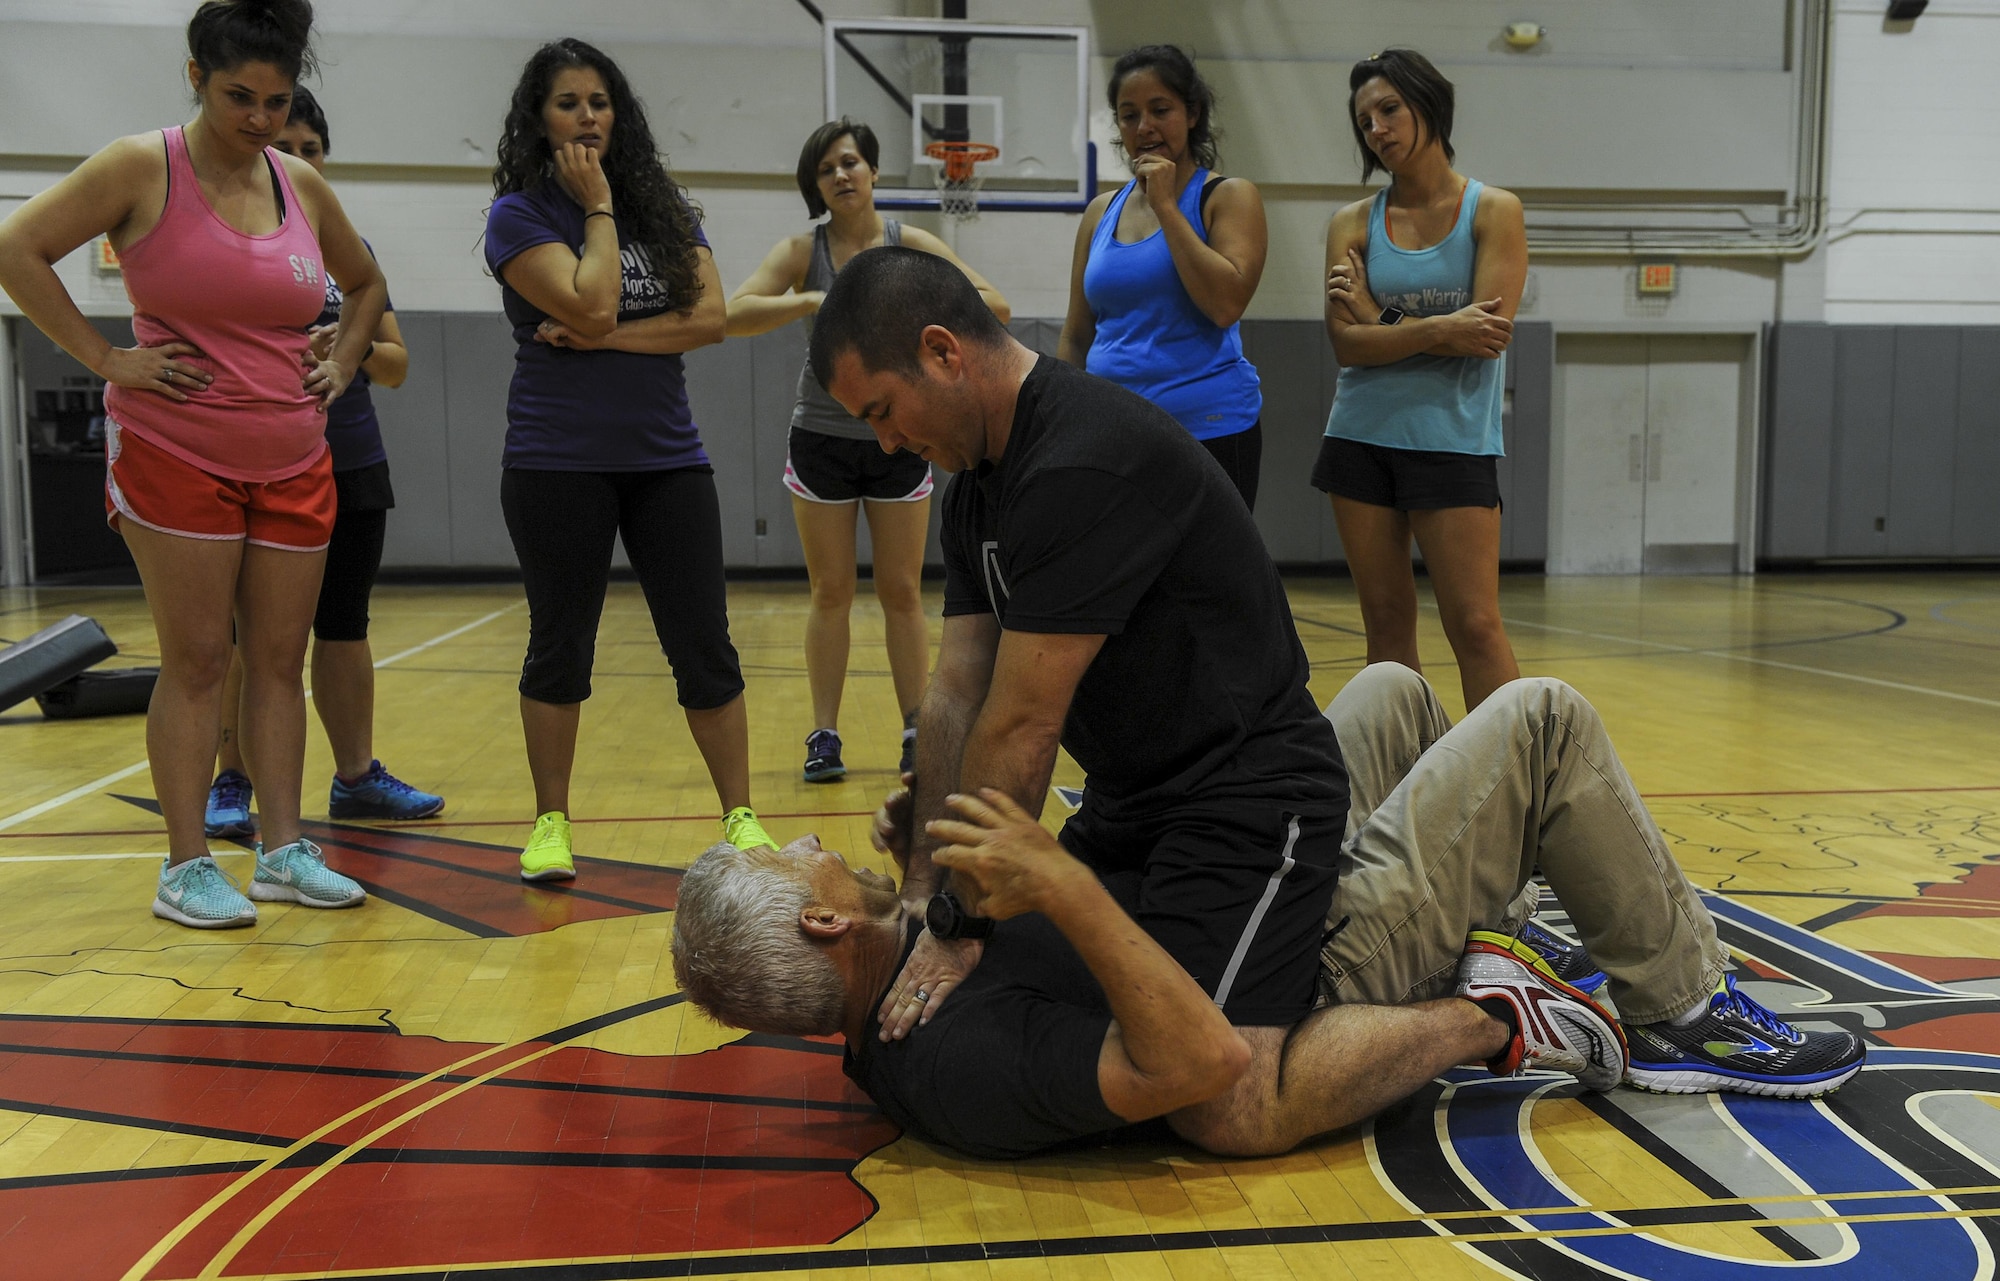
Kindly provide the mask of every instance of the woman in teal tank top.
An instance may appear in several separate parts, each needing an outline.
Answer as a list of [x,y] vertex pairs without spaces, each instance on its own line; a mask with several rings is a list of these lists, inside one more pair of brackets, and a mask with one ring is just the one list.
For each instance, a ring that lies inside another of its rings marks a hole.
[[1462,176],[1452,169],[1453,87],[1421,53],[1392,48],[1356,64],[1350,73],[1350,114],[1368,178],[1378,167],[1392,175],[1389,187],[1336,213],[1328,233],[1326,320],[1341,372],[1313,484],[1329,493],[1364,617],[1368,662],[1395,661],[1420,671],[1416,636],[1417,598],[1410,549],[1413,536],[1424,557],[1445,632],[1456,656],[1467,710],[1520,673],[1499,613],[1497,576],[1501,512],[1497,481],[1505,356],[1526,276],[1527,256],[1523,209],[1515,195]]

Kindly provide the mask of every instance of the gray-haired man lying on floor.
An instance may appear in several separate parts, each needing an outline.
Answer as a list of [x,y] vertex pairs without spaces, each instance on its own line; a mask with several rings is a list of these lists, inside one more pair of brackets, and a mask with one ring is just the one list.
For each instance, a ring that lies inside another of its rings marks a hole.
[[[953,798],[953,817],[934,824],[935,862],[957,874],[966,909],[991,922],[978,967],[905,1038],[884,1038],[879,1010],[917,936],[937,876],[907,875],[903,889],[804,838],[779,851],[711,847],[688,872],[680,891],[673,942],[676,972],[691,1000],[724,1023],[770,1033],[845,1035],[847,1073],[905,1130],[980,1157],[1010,1157],[1157,1116],[1219,1154],[1269,1154],[1372,1115],[1456,1064],[1481,1060],[1498,1073],[1556,1067],[1603,1091],[1623,1081],[1674,1093],[1727,1089],[1798,1098],[1826,1093],[1859,1071],[1866,1049],[1853,1033],[1799,1031],[1736,990],[1707,910],[1672,858],[1588,702],[1561,681],[1529,678],[1501,688],[1455,728],[1418,674],[1388,662],[1362,670],[1328,708],[1350,775],[1352,802],[1333,932],[1321,951],[1327,1003],[1293,1031],[1281,1070],[1315,1089],[1241,1088],[1250,1050],[1204,990],[1131,920],[1116,877],[1100,880],[1004,794]],[[1537,862],[1569,913],[1588,955],[1529,925]],[[902,860],[906,803],[899,793],[877,818],[878,842]],[[1227,1117],[1182,1126],[1181,1116],[1228,1091],[1241,1101]],[[1624,1029],[1582,989],[1608,980]],[[962,931],[949,900],[931,915],[930,927]]]

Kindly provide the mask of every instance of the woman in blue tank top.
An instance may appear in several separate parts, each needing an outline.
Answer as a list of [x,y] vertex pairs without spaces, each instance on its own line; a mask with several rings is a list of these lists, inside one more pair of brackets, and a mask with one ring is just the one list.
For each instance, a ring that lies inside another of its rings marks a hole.
[[1327,326],[1342,371],[1312,484],[1329,493],[1363,616],[1369,662],[1395,661],[1420,670],[1416,637],[1417,599],[1410,553],[1412,536],[1423,554],[1445,631],[1457,660],[1467,710],[1520,674],[1498,610],[1498,565],[1504,356],[1527,273],[1523,207],[1515,195],[1461,176],[1451,168],[1454,88],[1421,53],[1393,48],[1356,64],[1350,73],[1350,115],[1364,160],[1364,180],[1380,167],[1392,176],[1387,188],[1336,213],[1327,234]]
[[[870,426],[849,416],[820,386],[807,365],[799,374],[784,475],[807,567],[812,599],[806,627],[805,657],[814,720],[805,741],[804,781],[835,782],[846,774],[838,725],[850,650],[850,619],[857,579],[856,515],[865,510],[873,549],[873,589],[881,609],[893,685],[904,720],[900,772],[914,768],[914,717],[923,696],[930,664],[920,587],[933,488],[929,464],[904,450],[885,455]],[[1010,315],[1006,299],[934,234],[880,216],[872,197],[881,146],[871,126],[844,117],[819,126],[804,142],[795,175],[810,218],[826,220],[780,241],[728,300],[726,330],[730,338],[753,336],[814,315],[840,267],[868,248],[900,245],[942,257],[962,270],[1004,324]]]
[[1238,324],[1256,289],[1265,263],[1267,234],[1261,195],[1250,181],[1211,174],[1217,162],[1213,93],[1184,52],[1171,44],[1133,49],[1113,65],[1108,94],[1134,180],[1098,197],[1087,207],[1075,244],[1069,306],[1057,357],[1143,395],[1174,416],[1215,456],[1249,505],[1254,507],[1261,454],[1261,394],[1256,369],[1243,357]]

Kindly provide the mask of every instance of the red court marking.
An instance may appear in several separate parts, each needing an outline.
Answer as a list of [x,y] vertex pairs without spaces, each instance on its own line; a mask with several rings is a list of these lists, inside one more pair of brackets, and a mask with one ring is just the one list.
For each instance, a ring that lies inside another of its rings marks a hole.
[[[385,1134],[325,1177],[259,1231],[229,1267],[229,1275],[429,1266],[809,1245],[836,1241],[874,1213],[874,1200],[852,1180],[853,1165],[898,1133],[841,1074],[839,1057],[801,1046],[733,1045],[698,1055],[642,1057],[569,1047],[457,1096]],[[288,1166],[270,1171],[194,1230],[154,1268],[156,1278],[193,1275],[259,1211],[343,1146],[528,1048],[513,1047],[372,1109],[367,1103],[482,1047],[358,1028],[1,1018],[0,1097],[16,1108],[90,1113],[131,1126],[189,1126],[266,1136],[253,1157],[264,1158],[350,1109],[368,1108]],[[8,1223],[7,1256],[27,1275],[110,1281],[239,1172],[195,1172],[128,1182],[107,1170],[98,1182],[19,1179],[0,1186],[0,1223]]]
[[305,831],[328,851],[330,865],[404,906],[474,932],[513,937],[549,931],[571,923],[674,910],[682,869],[584,857],[577,858],[579,882],[526,884],[519,879],[518,850],[442,839],[421,833],[306,822]]
[[1939,983],[1946,983],[2000,977],[2000,958],[1952,957],[1939,957],[1872,951],[1869,955],[1920,977]]
[[1875,1031],[1871,1034],[1892,1044],[1905,1047],[1953,1050],[1991,1055],[2000,1049],[2000,1013],[1971,1013],[1943,1017],[1901,1028]]
[[2000,863],[1987,862],[1973,867],[1953,880],[1922,885],[1916,898],[1879,904],[1851,919],[1893,916],[1935,917],[1948,916],[1976,918],[2000,916]]

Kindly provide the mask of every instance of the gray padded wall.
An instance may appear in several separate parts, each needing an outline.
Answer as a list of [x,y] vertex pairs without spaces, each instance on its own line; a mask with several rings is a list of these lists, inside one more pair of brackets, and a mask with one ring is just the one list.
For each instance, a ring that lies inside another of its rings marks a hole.
[[1952,553],[1958,556],[1990,556],[2000,552],[2000,457],[2000,326],[1961,330],[1953,502]]
[[2000,509],[1992,500],[2000,476],[2000,328],[1940,326],[1836,326],[1791,322],[1772,330],[1766,420],[1761,558],[1777,562],[1833,558],[1992,558],[2000,555]]
[[1813,559],[1827,555],[1832,466],[1835,329],[1819,322],[1776,325],[1770,332],[1763,482],[1761,556],[1778,560]]
[[[399,315],[412,352],[411,373],[403,388],[377,394],[399,505],[390,523],[384,564],[402,568],[513,569],[516,563],[498,503],[507,389],[513,366],[512,335],[498,316],[406,312]],[[788,492],[781,485],[792,401],[805,356],[806,330],[795,324],[765,335],[702,349],[686,357],[690,400],[717,475],[726,563],[733,569],[798,569],[804,564]],[[1341,562],[1342,554],[1327,498],[1308,484],[1339,371],[1321,324],[1313,321],[1248,321],[1242,326],[1246,354],[1258,366],[1264,390],[1264,449],[1257,520],[1275,560],[1295,566]],[[1518,325],[1509,367],[1508,459],[1502,462],[1503,558],[1538,562],[1545,556],[1550,382],[1553,339],[1550,325]],[[1038,351],[1054,354],[1062,322],[1024,317],[1009,326],[1019,340]],[[929,562],[940,563],[936,534],[940,504],[934,503]],[[864,520],[857,539],[864,564],[869,551]]]

